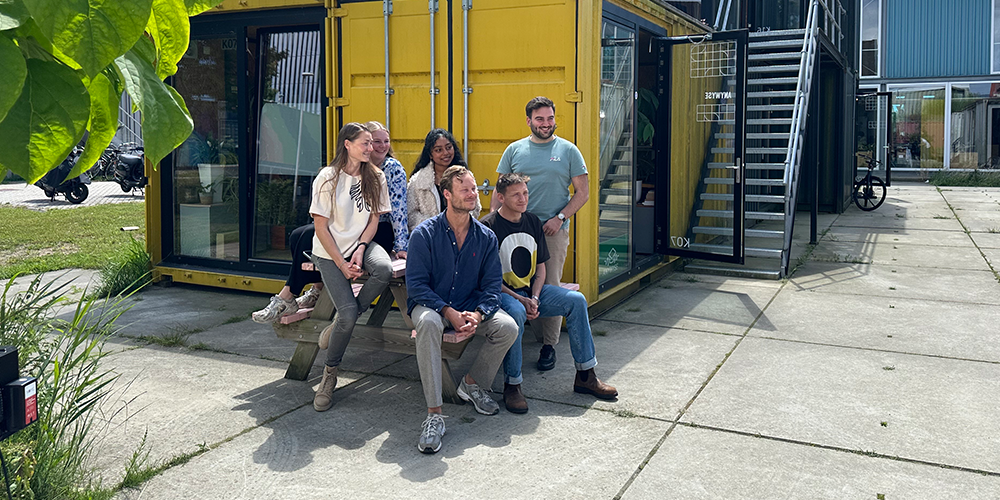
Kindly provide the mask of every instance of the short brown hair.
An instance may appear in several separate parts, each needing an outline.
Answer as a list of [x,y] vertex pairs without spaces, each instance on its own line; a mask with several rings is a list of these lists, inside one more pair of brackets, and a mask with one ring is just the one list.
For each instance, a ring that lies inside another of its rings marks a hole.
[[446,169],[442,174],[439,184],[442,190],[446,190],[453,193],[452,186],[455,179],[467,174],[474,177],[471,171],[467,167],[455,165]]
[[553,102],[548,98],[543,96],[539,96],[530,100],[525,107],[526,115],[529,119],[534,111],[545,107],[550,107],[555,113],[555,107]]
[[506,189],[510,186],[522,183],[526,184],[530,180],[529,176],[519,173],[507,173],[499,176],[495,189],[501,194],[506,194]]

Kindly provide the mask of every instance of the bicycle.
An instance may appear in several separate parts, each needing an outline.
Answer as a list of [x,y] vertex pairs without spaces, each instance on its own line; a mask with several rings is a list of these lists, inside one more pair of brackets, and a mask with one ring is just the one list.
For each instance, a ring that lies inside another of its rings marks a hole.
[[867,166],[867,173],[863,177],[855,179],[852,196],[853,200],[857,207],[863,211],[872,211],[880,207],[885,200],[887,193],[885,182],[879,177],[871,174],[881,163],[870,154],[868,155],[857,155],[865,159]]

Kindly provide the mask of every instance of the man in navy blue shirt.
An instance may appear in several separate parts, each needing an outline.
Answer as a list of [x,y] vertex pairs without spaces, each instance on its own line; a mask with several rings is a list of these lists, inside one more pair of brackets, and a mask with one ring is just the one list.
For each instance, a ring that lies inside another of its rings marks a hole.
[[440,185],[447,202],[447,210],[417,226],[411,234],[407,262],[407,308],[415,326],[417,360],[428,411],[418,445],[420,452],[435,453],[440,449],[445,427],[442,415],[441,356],[442,335],[445,328],[451,326],[456,332],[483,334],[486,339],[469,372],[462,379],[457,390],[459,397],[473,403],[479,413],[493,415],[499,412],[499,406],[487,393],[506,353],[517,337],[518,327],[513,319],[500,309],[499,298],[502,280],[497,241],[495,234],[469,215],[475,208],[478,195],[474,176],[466,167],[452,166],[441,175]]

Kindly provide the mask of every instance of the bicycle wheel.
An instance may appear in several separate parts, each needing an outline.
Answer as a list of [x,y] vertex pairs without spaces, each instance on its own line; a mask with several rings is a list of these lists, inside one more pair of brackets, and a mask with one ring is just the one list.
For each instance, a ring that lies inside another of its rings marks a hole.
[[884,181],[876,176],[871,176],[870,183],[863,180],[856,185],[853,194],[854,203],[863,211],[872,211],[880,207],[886,198],[887,192]]

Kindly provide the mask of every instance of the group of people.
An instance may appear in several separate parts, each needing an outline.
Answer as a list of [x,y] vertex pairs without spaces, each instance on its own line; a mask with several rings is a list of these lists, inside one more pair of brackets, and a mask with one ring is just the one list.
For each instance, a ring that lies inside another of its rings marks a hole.
[[[559,287],[569,241],[569,219],[589,200],[587,170],[581,152],[570,142],[555,135],[555,105],[546,97],[535,97],[524,108],[531,135],[508,145],[497,168],[499,177],[490,205],[490,213],[479,220],[482,211],[475,177],[467,167],[453,135],[439,128],[429,132],[408,184],[401,164],[393,157],[388,129],[376,122],[346,124],[338,134],[335,158],[314,178],[310,211],[315,224],[294,230],[289,240],[293,255],[292,272],[285,286],[263,310],[253,313],[253,320],[266,324],[315,303],[321,290],[326,290],[337,311],[332,324],[322,331],[318,344],[328,352],[322,377],[314,398],[314,410],[324,411],[332,407],[338,369],[358,318],[384,290],[392,274],[389,250],[406,261],[407,311],[415,326],[417,359],[427,410],[417,448],[423,453],[437,453],[446,427],[442,416],[441,347],[445,329],[484,335],[485,341],[469,371],[459,382],[458,395],[485,416],[499,413],[499,404],[487,393],[500,367],[504,368],[504,406],[513,413],[526,413],[529,407],[521,390],[522,342],[525,321],[532,320],[542,346],[537,363],[538,370],[554,369],[562,317],[566,317],[569,342],[576,369],[574,391],[609,400],[617,398],[617,389],[597,379],[595,351],[584,294]],[[368,277],[355,298],[350,283],[367,273]],[[316,272],[300,270],[310,250]],[[296,299],[309,282],[313,288]]]

